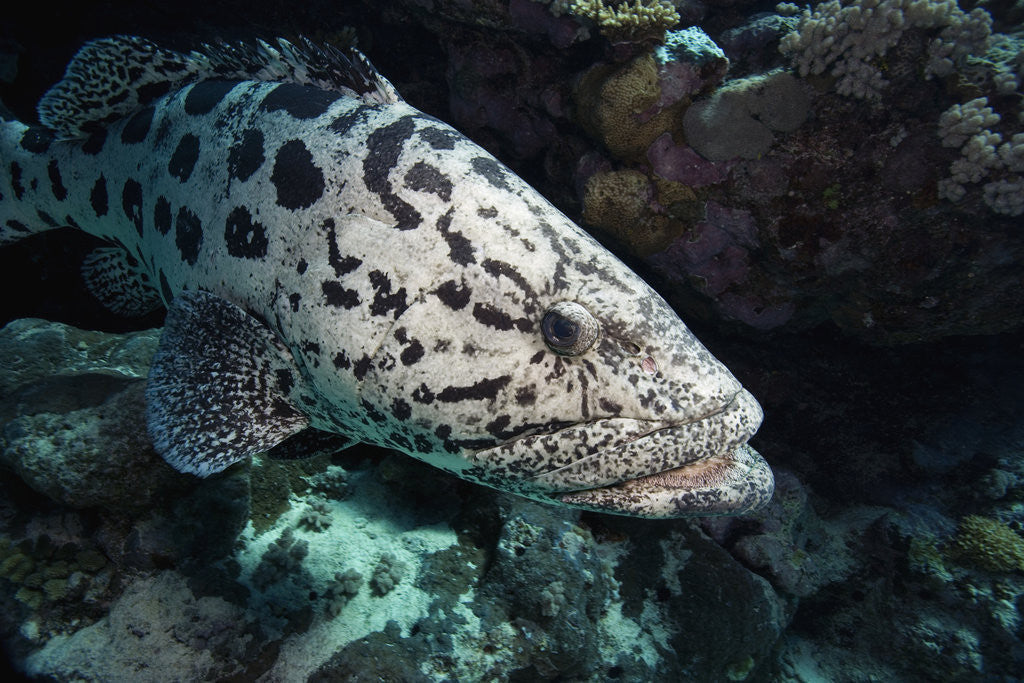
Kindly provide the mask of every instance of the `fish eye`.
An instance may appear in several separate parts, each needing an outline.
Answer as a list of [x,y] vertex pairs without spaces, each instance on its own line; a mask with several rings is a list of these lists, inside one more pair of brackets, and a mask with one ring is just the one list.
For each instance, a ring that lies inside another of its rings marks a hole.
[[550,307],[545,313],[541,323],[541,327],[546,343],[551,350],[562,355],[579,355],[591,348],[599,336],[599,326],[597,320],[582,306],[574,302],[559,302]]

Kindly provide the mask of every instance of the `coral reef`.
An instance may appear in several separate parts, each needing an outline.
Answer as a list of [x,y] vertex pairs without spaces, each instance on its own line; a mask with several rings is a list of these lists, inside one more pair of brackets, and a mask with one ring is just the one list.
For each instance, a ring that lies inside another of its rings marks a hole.
[[108,615],[98,622],[67,635],[56,636],[27,659],[27,671],[34,675],[48,675],[63,679],[108,680],[112,678],[129,678],[140,681],[165,681],[169,671],[184,679],[197,680],[219,678],[243,672],[248,658],[254,655],[254,626],[243,610],[220,597],[199,597],[192,592],[184,578],[170,570],[135,582],[112,604]]
[[0,329],[0,354],[9,370],[0,381],[0,391],[7,397],[0,451],[0,464],[15,470],[25,483],[59,503],[79,508],[102,506],[112,509],[146,509],[167,492],[183,490],[186,479],[167,466],[150,448],[148,436],[137,428],[144,423],[143,382],[157,337],[153,331],[138,332],[121,339],[38,320],[22,320]]
[[[182,476],[171,469],[152,451],[147,434],[139,432],[138,425],[145,422],[142,382],[133,382],[98,405],[73,411],[27,415],[8,422],[4,430],[4,446],[0,453],[0,462],[16,471],[28,485],[58,502],[74,507],[104,506],[112,509],[145,508],[163,491],[183,488]],[[65,380],[65,387],[72,391],[86,387],[90,381]],[[65,389],[51,384],[50,392]]]
[[[1024,251],[1024,240],[1008,220],[1024,212],[1016,88],[1024,52],[1010,37],[991,33],[989,13],[979,7],[965,13],[953,2],[870,1],[826,2],[796,18],[777,14],[720,33],[715,37],[742,66],[743,75],[722,82],[724,71],[706,70],[718,48],[703,47],[697,30],[677,40],[693,49],[667,49],[683,31],[668,32],[665,48],[598,63],[583,73],[576,90],[577,116],[585,131],[605,148],[607,157],[582,156],[575,177],[585,220],[652,264],[669,282],[669,295],[691,315],[737,321],[756,330],[807,329],[828,320],[849,334],[881,345],[1008,329],[1022,322],[1021,309],[1007,305],[1022,278],[1007,265]],[[693,260],[691,243],[723,208],[749,215],[755,227],[751,242]],[[661,198],[664,181],[678,182],[694,192],[683,206],[669,207]],[[777,41],[803,79],[786,69],[767,52]],[[928,126],[934,125],[950,152],[936,148]],[[946,232],[934,231],[937,215]]]
[[[406,458],[365,456],[315,473],[299,460],[278,464],[295,483],[277,490],[285,509],[260,532],[252,522],[259,508],[240,504],[251,467],[156,506],[147,517],[97,507],[98,520],[76,510],[25,517],[16,497],[0,497],[0,588],[5,594],[5,630],[16,635],[23,668],[36,675],[147,679],[141,662],[166,661],[195,677],[298,677],[327,680],[362,674],[468,680],[506,676],[647,679],[688,674],[704,680],[783,680],[806,677],[808,671],[869,671],[880,677],[922,680],[951,670],[964,679],[981,671],[1008,671],[1024,650],[1016,636],[1024,578],[1019,570],[993,571],[953,549],[966,542],[926,484],[920,495],[903,489],[889,504],[836,506],[784,468],[778,471],[776,496],[770,508],[754,517],[659,525],[544,506],[476,487],[452,487],[447,476]],[[1003,455],[963,486],[977,497],[948,493],[989,508],[1000,519],[1014,520],[1024,468],[1015,454],[1024,440],[1003,431],[997,443],[978,443],[969,450]],[[904,458],[919,478],[957,478],[965,466],[960,441],[989,433],[967,414],[926,443],[933,455]],[[750,233],[751,219],[721,207],[715,225],[738,241]],[[998,532],[968,536],[985,553],[1020,536],[1004,523]],[[809,379],[812,385],[846,397],[851,382]],[[768,368],[775,390],[764,393],[772,403],[793,380]],[[332,519],[329,528],[301,521],[317,508]],[[1016,394],[1000,384],[992,387],[1012,412]],[[1003,362],[997,375],[1013,387],[1019,374]],[[322,494],[343,483],[345,500],[329,503]],[[810,371],[805,350],[795,350],[802,377]],[[991,395],[980,393],[977,406],[990,415]],[[828,402],[793,386],[801,401]],[[831,466],[817,483],[844,476]],[[768,431],[770,453],[783,449]],[[898,600],[892,586],[908,586]],[[907,497],[929,500],[927,509]]]

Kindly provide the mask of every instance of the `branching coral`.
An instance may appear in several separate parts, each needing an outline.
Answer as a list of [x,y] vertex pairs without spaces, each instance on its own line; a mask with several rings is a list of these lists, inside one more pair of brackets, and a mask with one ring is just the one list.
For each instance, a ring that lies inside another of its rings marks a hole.
[[263,590],[276,583],[298,573],[302,563],[308,553],[308,543],[304,540],[296,541],[292,528],[286,528],[276,540],[269,544],[252,576],[252,582],[258,588]]
[[387,595],[401,580],[404,574],[406,568],[404,563],[398,561],[392,553],[383,554],[374,570],[370,582],[374,592],[379,596]]
[[907,30],[914,29],[928,32],[932,37],[925,50],[923,70],[926,77],[950,75],[969,55],[983,53],[989,46],[992,16],[978,7],[968,14],[963,12],[954,0],[854,0],[844,4],[836,0],[829,0],[818,5],[813,12],[805,10],[796,31],[785,35],[779,49],[789,55],[801,75],[829,73],[838,79],[835,86],[840,94],[866,99],[879,99],[887,81],[883,74],[883,61],[890,49],[896,46]]
[[342,573],[335,573],[333,580],[328,586],[325,592],[326,610],[333,617],[337,617],[341,612],[346,604],[358,593],[363,577],[359,572],[353,569],[349,569]]
[[968,515],[961,520],[957,533],[949,548],[950,554],[956,558],[984,569],[997,572],[1024,571],[1024,539],[1004,523],[994,519],[976,515]]
[[962,145],[971,137],[1000,122],[1000,116],[994,112],[988,104],[987,98],[980,97],[963,104],[957,104],[952,106],[941,115],[939,121],[939,133],[943,146],[954,147]]
[[580,17],[589,18],[597,24],[602,34],[613,40],[634,41],[648,38],[663,39],[665,32],[681,20],[673,4],[668,0],[634,0],[632,4],[625,0],[617,2],[613,0],[574,0],[569,6],[570,13]]
[[348,472],[340,466],[332,465],[307,479],[313,491],[324,494],[327,498],[338,500],[345,498],[350,494],[348,483]]
[[1001,134],[991,130],[1002,118],[989,107],[987,98],[980,97],[963,104],[955,104],[939,117],[939,135],[945,147],[961,147],[961,156],[950,164],[950,176],[938,182],[938,196],[955,202],[963,199],[967,192],[966,185],[977,183],[996,175],[982,187],[982,195],[986,204],[996,213],[1013,216],[1024,214],[1024,178],[1020,174],[1024,169],[1024,133],[1016,133],[1005,143]]
[[314,498],[309,504],[309,506],[300,519],[301,524],[314,531],[322,531],[328,528],[331,523],[331,508],[327,501],[321,498]]

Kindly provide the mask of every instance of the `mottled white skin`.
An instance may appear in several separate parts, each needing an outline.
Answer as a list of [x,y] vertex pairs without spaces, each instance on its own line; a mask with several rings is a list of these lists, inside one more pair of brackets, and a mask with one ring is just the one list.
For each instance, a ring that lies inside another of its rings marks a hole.
[[[404,452],[464,478],[548,502],[639,516],[664,517],[745,512],[769,500],[773,486],[771,471],[746,442],[761,422],[761,408],[732,375],[700,344],[666,303],[642,280],[492,156],[450,127],[400,102],[370,103],[349,93],[247,80],[223,86],[188,85],[156,101],[148,126],[136,118],[111,124],[100,150],[83,151],[83,141],[53,142],[43,151],[25,149],[26,127],[12,121],[1,126],[0,240],[41,227],[39,213],[124,245],[169,305],[182,290],[204,290],[239,307],[272,332],[266,347],[287,349],[292,358],[269,364],[232,356],[242,367],[233,377],[274,367],[288,378],[262,381],[263,390],[282,392],[295,412],[269,441],[282,439],[305,424]],[[205,476],[253,454],[233,441],[254,419],[242,409],[195,427],[168,430],[162,423],[181,419],[181,407],[151,406],[151,428],[165,457],[179,468]],[[597,343],[579,356],[562,356],[549,349],[539,324],[547,309],[561,301],[578,302],[598,320]],[[96,210],[99,177],[107,196],[105,214]],[[202,334],[230,338],[231,330],[206,330]],[[181,345],[166,339],[164,358]],[[54,191],[54,167],[64,192]]]

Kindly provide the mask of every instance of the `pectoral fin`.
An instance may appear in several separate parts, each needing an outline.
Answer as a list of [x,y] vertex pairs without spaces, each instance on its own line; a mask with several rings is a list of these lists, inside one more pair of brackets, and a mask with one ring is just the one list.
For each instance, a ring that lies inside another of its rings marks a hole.
[[117,247],[103,247],[95,250],[84,259],[82,266],[82,274],[89,291],[109,309],[118,314],[129,316],[141,316],[153,311],[161,306],[162,302],[149,277],[139,262],[124,249]]
[[308,420],[288,398],[300,375],[290,352],[266,325],[233,304],[210,293],[183,292],[170,305],[163,334],[150,371],[146,395],[149,432],[157,451],[177,470],[205,477],[271,448],[310,425]]

